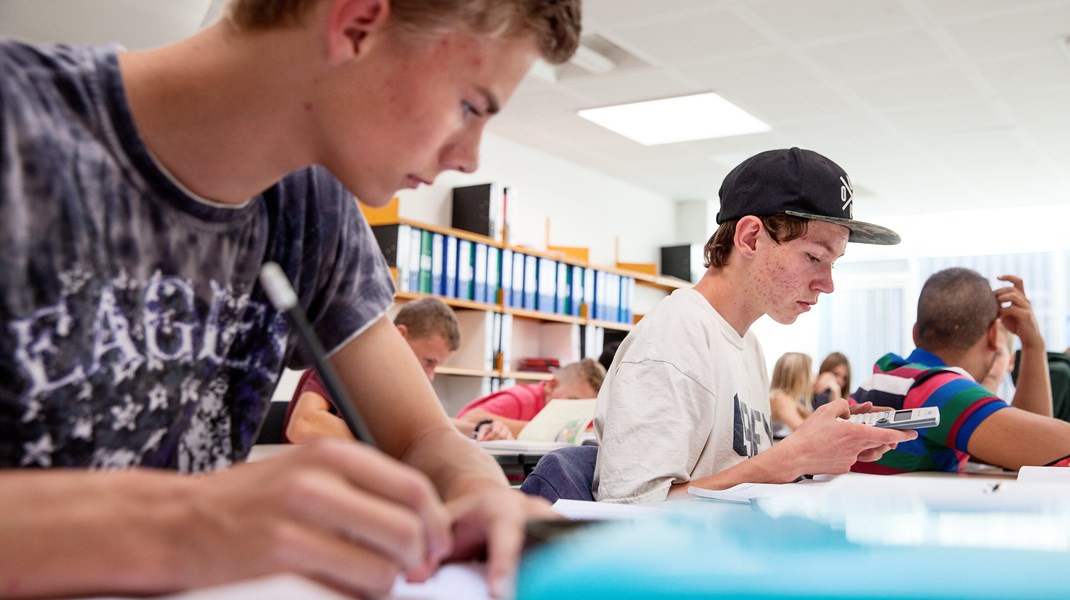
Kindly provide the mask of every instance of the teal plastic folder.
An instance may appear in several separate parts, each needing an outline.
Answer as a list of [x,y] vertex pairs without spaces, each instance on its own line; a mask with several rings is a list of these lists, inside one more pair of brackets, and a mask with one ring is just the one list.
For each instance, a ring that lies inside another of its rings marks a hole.
[[[635,598],[685,600],[703,598],[765,599],[770,598],[862,598],[877,599],[1070,598],[1070,552],[1066,548],[1043,550],[915,545],[856,544],[848,540],[844,528],[796,516],[772,517],[758,510],[743,509],[702,515],[676,514],[641,521],[600,524],[531,550],[522,561],[517,583],[517,600],[547,600],[565,598],[591,600]],[[1070,541],[1064,514],[1048,523],[1029,521],[1043,530],[1047,545],[1062,538]]]

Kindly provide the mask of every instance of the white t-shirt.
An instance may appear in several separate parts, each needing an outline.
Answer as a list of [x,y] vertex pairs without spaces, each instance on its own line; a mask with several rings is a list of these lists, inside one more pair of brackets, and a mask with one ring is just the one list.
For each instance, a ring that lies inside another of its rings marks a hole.
[[680,289],[658,304],[621,344],[598,397],[595,418],[595,431],[600,443],[593,485],[595,500],[627,503],[665,500],[671,485],[711,475],[735,465],[771,446],[769,390],[764,357],[756,336],[751,331],[741,338],[701,294],[692,289]]

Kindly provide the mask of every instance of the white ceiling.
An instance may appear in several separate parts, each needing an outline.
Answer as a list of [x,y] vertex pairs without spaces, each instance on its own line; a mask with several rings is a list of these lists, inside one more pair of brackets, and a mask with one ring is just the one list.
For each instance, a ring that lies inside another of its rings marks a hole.
[[[1070,0],[659,0],[584,0],[584,35],[597,34],[642,61],[604,76],[577,75],[552,83],[530,76],[489,130],[671,198],[685,200],[716,198],[721,178],[745,157],[766,149],[796,145],[822,152],[845,167],[856,183],[859,217],[946,210],[1065,203],[1070,199],[1070,61],[1058,42],[1070,35]],[[28,39],[92,43],[119,39],[130,49],[156,45],[182,37],[198,27],[215,0],[3,0],[0,4],[0,33]],[[576,117],[576,109],[714,90],[771,125],[772,132],[731,138],[645,147]]]
[[[491,131],[676,199],[714,199],[723,176],[739,161],[761,150],[795,145],[822,152],[845,167],[860,190],[858,212],[862,216],[906,214],[936,207],[943,210],[1063,203],[1070,200],[1070,62],[1058,42],[1070,34],[1070,0],[643,0],[584,0],[585,35],[596,34],[650,64],[603,76],[572,77],[553,83],[529,76]],[[575,116],[578,109],[705,91],[717,92],[772,125],[772,132],[723,139],[644,147]]]

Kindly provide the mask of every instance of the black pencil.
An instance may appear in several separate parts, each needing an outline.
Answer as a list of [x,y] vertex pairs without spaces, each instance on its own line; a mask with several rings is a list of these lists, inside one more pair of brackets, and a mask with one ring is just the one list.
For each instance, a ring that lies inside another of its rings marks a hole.
[[303,310],[297,300],[297,296],[284,272],[279,265],[273,262],[267,262],[260,271],[260,281],[275,308],[287,314],[307,350],[332,402],[356,439],[376,448],[374,439],[361,418],[359,413],[342,386],[337,375],[326,358],[326,352],[309,323]]

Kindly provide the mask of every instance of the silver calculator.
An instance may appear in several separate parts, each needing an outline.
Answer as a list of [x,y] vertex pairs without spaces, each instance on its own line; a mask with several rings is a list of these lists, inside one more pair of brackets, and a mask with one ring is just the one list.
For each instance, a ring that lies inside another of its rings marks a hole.
[[935,406],[915,409],[891,410],[852,415],[850,421],[882,428],[899,429],[920,429],[938,426],[940,421],[939,410]]

